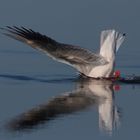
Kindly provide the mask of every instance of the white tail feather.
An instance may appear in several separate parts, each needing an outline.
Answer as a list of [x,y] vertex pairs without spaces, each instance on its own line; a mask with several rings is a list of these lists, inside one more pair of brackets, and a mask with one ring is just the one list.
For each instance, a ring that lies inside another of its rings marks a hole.
[[112,61],[110,60],[115,59],[115,55],[118,50],[120,46],[123,42],[125,38],[125,34],[122,34],[114,30],[104,30],[106,31],[102,31],[101,36],[100,47],[101,45],[100,49],[100,53],[103,57],[107,59],[107,61]]

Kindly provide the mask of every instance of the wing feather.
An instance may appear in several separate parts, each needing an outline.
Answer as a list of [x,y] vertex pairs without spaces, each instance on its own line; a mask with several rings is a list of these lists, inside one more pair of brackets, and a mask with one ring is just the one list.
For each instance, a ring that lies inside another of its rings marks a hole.
[[4,34],[15,39],[25,43],[36,49],[42,50],[43,51],[53,58],[64,63],[66,63],[74,67],[80,71],[80,72],[85,73],[85,71],[90,71],[91,69],[92,68],[99,65],[103,65],[107,63],[108,63],[102,56],[98,55],[80,47],[66,44],[60,43],[45,35],[43,35],[38,32],[36,32],[31,29],[26,29],[26,28],[21,26],[20,28],[15,26],[11,27],[10,26],[6,26],[6,28],[0,28],[7,32],[2,33]]

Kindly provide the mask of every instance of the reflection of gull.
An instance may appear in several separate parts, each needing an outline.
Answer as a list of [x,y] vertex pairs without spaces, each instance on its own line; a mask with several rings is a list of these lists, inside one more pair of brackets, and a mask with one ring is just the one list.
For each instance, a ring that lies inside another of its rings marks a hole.
[[4,34],[13,38],[21,41],[28,44],[29,45],[36,49],[42,50],[43,51],[53,58],[59,61],[70,65],[75,68],[81,73],[87,76],[92,77],[109,77],[113,75],[115,59],[115,55],[120,46],[124,40],[126,34],[122,34],[114,30],[108,30],[102,31],[101,36],[101,41],[100,54],[96,54],[85,49],[76,46],[59,43],[52,39],[46,36],[34,31],[30,29],[27,29],[23,27],[19,28],[14,26],[15,27],[0,28],[3,29],[8,32],[4,33]]
[[54,98],[48,101],[48,103],[44,104],[41,105],[33,109],[26,112],[26,113],[22,114],[13,120],[9,122],[8,127],[13,131],[19,131],[30,130],[34,128],[40,124],[47,123],[61,116],[65,116],[65,115],[74,113],[78,111],[81,111],[89,107],[98,106],[99,114],[99,123],[100,127],[109,132],[111,132],[115,121],[117,123],[119,119],[119,115],[117,109],[118,108],[114,106],[113,86],[111,82],[103,80],[103,81],[98,80],[98,81],[94,80],[86,81],[84,80],[79,82],[77,88],[72,92],[68,92],[63,95]]
[[105,80],[88,80],[86,84],[84,84],[86,88],[90,89],[92,95],[97,96],[98,98],[98,104],[99,120],[99,126],[101,130],[104,130],[110,133],[112,132],[113,128],[118,126],[120,122],[119,123],[119,119],[120,115],[116,106],[115,105],[114,100],[113,83],[111,81]]

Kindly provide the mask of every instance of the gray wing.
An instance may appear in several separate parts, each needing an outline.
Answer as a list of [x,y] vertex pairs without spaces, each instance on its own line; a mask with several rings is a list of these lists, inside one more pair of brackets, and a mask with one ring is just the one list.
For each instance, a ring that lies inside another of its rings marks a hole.
[[23,27],[19,27],[21,28],[15,26],[11,27],[7,26],[6,28],[0,28],[7,32],[2,33],[4,34],[15,39],[23,42],[27,44],[36,49],[41,50],[48,54],[50,56],[58,61],[68,64],[74,67],[79,71],[83,73],[89,72],[91,69],[92,68],[99,65],[103,65],[107,63],[107,61],[101,56],[93,53],[85,49],[81,48],[77,46],[69,45],[57,42],[49,37],[46,36],[34,31],[31,29],[27,29]]

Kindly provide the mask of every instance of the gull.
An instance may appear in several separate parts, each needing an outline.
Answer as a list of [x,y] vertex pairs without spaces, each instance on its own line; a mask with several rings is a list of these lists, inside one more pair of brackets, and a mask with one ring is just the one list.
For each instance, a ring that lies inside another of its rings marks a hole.
[[123,42],[125,38],[125,34],[120,33],[117,31],[113,29],[107,30],[102,31],[101,34],[100,45],[100,49],[99,53],[95,53],[88,50],[80,47],[78,46],[66,44],[58,42],[51,38],[45,35],[43,35],[38,32],[33,31],[32,29],[28,29],[24,27],[20,27],[14,26],[12,27],[8,26],[4,27],[6,28],[0,28],[5,31],[4,32],[5,35],[13,38],[29,45],[33,48],[44,52],[49,56],[54,59],[58,61],[69,65],[76,69],[79,73],[87,77],[100,78],[104,78],[113,77],[114,70],[115,64],[115,56],[120,46]]

